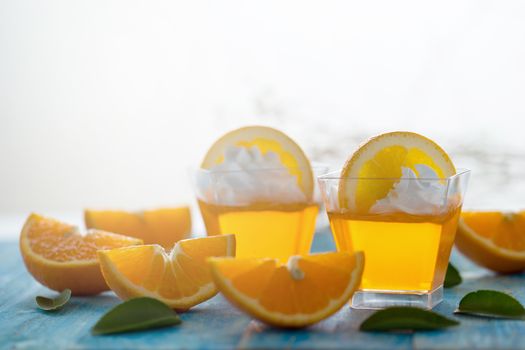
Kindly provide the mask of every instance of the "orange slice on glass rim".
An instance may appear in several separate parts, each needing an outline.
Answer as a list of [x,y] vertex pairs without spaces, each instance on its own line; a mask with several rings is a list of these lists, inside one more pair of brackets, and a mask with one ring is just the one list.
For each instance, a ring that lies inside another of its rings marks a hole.
[[[444,150],[432,140],[416,133],[399,131],[380,134],[368,140],[357,149],[346,162],[342,170],[338,194],[340,207],[363,213],[367,213],[376,201],[387,196],[391,188],[402,177],[402,167],[407,167],[411,169],[418,175],[415,165],[420,164],[430,167],[440,178],[446,178],[455,174],[456,170],[450,158]],[[369,181],[365,179],[385,179],[382,181]]]
[[525,211],[510,213],[505,213],[497,211],[488,212],[476,211],[467,211],[462,213],[458,226],[455,243],[459,250],[473,261],[482,266],[497,272],[504,273],[508,273],[519,272],[525,270]]
[[126,248],[100,251],[98,253],[102,273],[109,287],[123,300],[145,296],[155,298],[178,310],[186,310],[210,298],[216,294],[217,290],[212,280],[206,260],[210,257],[221,256],[235,256],[235,235],[221,235],[216,236],[183,240],[177,242],[172,251],[168,253],[159,245],[143,245]]
[[220,292],[234,305],[251,316],[274,326],[295,328],[307,326],[326,318],[336,312],[347,303],[360,283],[364,265],[364,253],[358,252],[352,255],[345,252],[333,252],[303,256],[291,256],[287,264],[280,264],[276,259],[264,258],[239,259],[223,258],[209,258],[213,278]]
[[282,165],[288,169],[291,174],[296,176],[298,184],[307,198],[312,198],[314,183],[314,179],[310,163],[303,150],[299,147],[297,143],[284,133],[274,128],[263,126],[249,126],[230,131],[221,137],[210,147],[201,164],[201,168],[208,169],[223,162],[226,150],[231,146],[238,147],[257,147],[263,155],[269,152],[273,152],[277,154]]

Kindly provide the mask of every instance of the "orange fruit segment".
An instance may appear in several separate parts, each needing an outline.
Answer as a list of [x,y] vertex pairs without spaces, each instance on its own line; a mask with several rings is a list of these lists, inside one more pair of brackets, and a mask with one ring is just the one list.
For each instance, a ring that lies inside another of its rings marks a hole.
[[364,256],[360,251],[352,255],[345,252],[335,252],[303,256],[292,256],[286,265],[278,263],[276,259],[262,258],[245,259],[215,258],[209,259],[213,278],[220,292],[232,303],[251,316],[274,326],[297,328],[306,326],[317,322],[333,314],[346,304],[360,283],[364,265]]
[[182,239],[189,238],[191,230],[191,216],[189,206],[182,207],[157,209],[136,212],[132,212],[112,210],[92,210],[88,209],[84,211],[84,216],[86,227],[99,229],[107,231],[114,232],[142,239],[145,244],[159,244],[170,250],[176,242]]
[[231,146],[238,147],[257,147],[263,155],[269,152],[277,154],[282,165],[288,169],[289,173],[296,176],[298,184],[308,199],[312,198],[314,183],[314,178],[310,163],[304,152],[295,141],[279,130],[270,127],[262,126],[247,126],[231,131],[227,133],[220,138],[210,147],[201,164],[201,168],[208,169],[223,162],[226,150]]
[[35,214],[31,214],[26,221],[20,235],[19,243],[22,257],[28,270],[36,280],[52,290],[61,291],[69,287],[74,295],[90,295],[99,293],[108,289],[100,270],[96,252],[100,249],[108,249],[132,245],[141,244],[142,240],[117,234],[96,230],[89,230],[87,234],[82,236],[76,227],[56,220]]
[[462,213],[459,223],[455,243],[459,250],[473,261],[480,265],[500,273],[508,273],[519,272],[525,270],[525,211],[513,213],[506,213],[495,211],[490,212],[474,211],[466,211]]
[[125,300],[136,297],[146,296],[158,299],[177,310],[186,310],[214,296],[217,292],[206,263],[207,258],[217,256],[235,256],[235,235],[222,235],[209,237],[183,240],[177,242],[172,251],[168,253],[159,245],[144,245],[108,250],[100,250],[98,254],[102,273],[108,285],[121,299]]
[[[381,134],[370,139],[360,146],[349,158],[342,169],[338,195],[341,208],[363,213],[367,213],[377,200],[386,197],[393,186],[402,177],[402,167],[410,168],[419,176],[416,165],[420,164],[427,166],[433,170],[439,178],[446,178],[456,173],[455,167],[447,154],[441,147],[431,140],[417,133],[400,131]],[[368,181],[365,179],[379,179],[386,179],[382,181]]]

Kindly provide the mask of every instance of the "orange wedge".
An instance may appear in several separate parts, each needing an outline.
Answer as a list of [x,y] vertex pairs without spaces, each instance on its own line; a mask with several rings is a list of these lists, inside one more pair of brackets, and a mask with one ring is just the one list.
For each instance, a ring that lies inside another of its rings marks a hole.
[[[341,182],[339,188],[339,198],[340,208],[349,209],[366,214],[376,201],[387,196],[390,190],[402,175],[402,167],[407,167],[411,169],[419,176],[416,165],[420,164],[430,167],[441,179],[454,175],[456,171],[454,165],[445,151],[433,141],[417,133],[400,131],[381,134],[370,139],[359,147],[346,162],[341,173]],[[385,181],[367,181],[368,178],[378,178],[385,179]],[[356,181],[350,181],[346,179],[356,179]]]
[[155,298],[178,310],[186,310],[214,296],[217,292],[215,285],[212,281],[206,261],[207,258],[217,256],[235,256],[235,235],[223,235],[203,238],[188,239],[177,242],[172,251],[168,254],[160,245],[145,245],[102,251],[98,252],[101,269],[107,284],[121,299],[125,300],[136,297],[146,296]]
[[508,273],[519,272],[525,270],[525,211],[513,213],[469,211],[462,213],[459,223],[455,243],[460,251],[472,260],[480,265],[500,273]]
[[292,256],[286,265],[279,264],[276,259],[262,258],[245,259],[215,258],[209,259],[213,278],[220,292],[233,304],[253,317],[275,326],[295,328],[302,327],[315,323],[333,314],[346,304],[360,283],[364,264],[364,255],[360,252],[353,255],[343,252],[318,254],[307,256]]
[[143,243],[140,239],[133,238],[121,235],[95,230],[90,230],[84,237],[79,233],[76,227],[62,222],[35,214],[31,214],[26,221],[21,233],[19,243],[22,257],[28,270],[36,280],[51,289],[59,291],[69,288],[74,295],[89,295],[99,293],[108,289],[100,270],[96,252],[100,249],[109,249]]
[[176,242],[182,239],[189,238],[191,229],[191,216],[189,207],[183,206],[184,207],[166,208],[136,212],[131,212],[111,210],[84,210],[84,216],[86,227],[99,229],[122,234],[142,239],[147,244],[159,244],[170,250]]
[[295,141],[282,132],[276,129],[264,126],[250,126],[237,129],[227,133],[217,140],[210,148],[202,161],[201,168],[208,169],[223,162],[225,153],[228,148],[232,146],[237,147],[257,147],[263,155],[269,152],[273,152],[277,154],[281,163],[288,169],[289,173],[296,176],[298,184],[308,199],[312,197],[314,185],[314,179],[310,163],[304,152]]

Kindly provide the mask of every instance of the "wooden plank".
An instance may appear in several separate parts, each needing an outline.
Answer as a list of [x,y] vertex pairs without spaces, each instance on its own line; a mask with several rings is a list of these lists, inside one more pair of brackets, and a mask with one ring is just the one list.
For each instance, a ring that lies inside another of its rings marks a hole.
[[[53,313],[47,313],[36,309],[34,298],[37,294],[50,295],[54,293],[39,285],[26,271],[15,242],[0,243],[0,281],[2,286],[0,296],[0,348],[49,349],[89,349],[93,348],[114,349],[127,348],[131,349],[176,348],[192,349],[272,348],[394,349],[519,349],[525,347],[525,322],[493,320],[455,316],[452,313],[461,297],[470,291],[480,289],[496,289],[509,292],[525,303],[525,275],[495,276],[474,266],[455,253],[453,259],[464,274],[471,277],[461,285],[445,291],[445,301],[434,310],[445,315],[458,318],[462,323],[459,327],[437,332],[420,332],[413,334],[362,333],[358,331],[359,324],[372,312],[364,310],[356,310],[346,307],[332,317],[310,328],[295,331],[276,329],[252,320],[230,305],[220,295],[181,315],[183,322],[180,326],[143,332],[106,336],[91,336],[90,329],[107,310],[119,302],[112,292],[107,292],[95,297],[74,297],[65,308]],[[317,236],[314,251],[330,250],[334,247],[329,235],[322,234]]]
[[[417,333],[414,338],[414,349],[525,349],[525,322],[513,320],[497,320],[460,315],[454,317],[461,322],[461,326],[452,328],[444,332],[437,332]],[[481,289],[493,289],[503,291],[511,294],[525,305],[525,292],[523,288],[525,280],[525,275],[519,275],[505,276],[491,275],[479,278],[466,280],[460,285],[445,291],[445,301],[436,307],[435,311],[450,316],[456,308],[461,298],[469,292]]]

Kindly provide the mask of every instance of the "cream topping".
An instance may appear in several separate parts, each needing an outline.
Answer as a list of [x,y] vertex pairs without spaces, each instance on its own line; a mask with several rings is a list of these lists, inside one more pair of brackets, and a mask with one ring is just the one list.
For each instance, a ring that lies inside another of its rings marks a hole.
[[370,213],[377,214],[391,213],[399,211],[415,215],[438,215],[446,211],[446,192],[447,190],[445,181],[439,181],[439,177],[433,169],[423,164],[417,164],[415,167],[419,176],[411,169],[407,167],[402,167],[402,177],[393,187],[389,192],[387,196],[377,201],[370,209]]
[[203,200],[209,203],[228,205],[245,205],[256,202],[268,202],[289,203],[306,202],[306,197],[298,183],[296,175],[290,174],[288,169],[281,162],[277,153],[269,151],[264,154],[255,146],[249,147],[240,147],[230,146],[225,150],[224,161],[214,166],[205,173],[199,173],[197,180],[198,191]]

